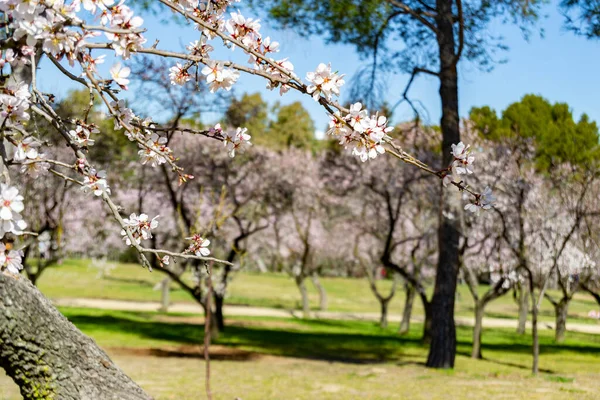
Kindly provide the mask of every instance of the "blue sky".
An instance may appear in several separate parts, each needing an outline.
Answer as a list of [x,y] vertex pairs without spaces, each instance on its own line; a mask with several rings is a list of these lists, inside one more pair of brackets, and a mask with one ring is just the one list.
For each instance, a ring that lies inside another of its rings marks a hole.
[[[587,113],[593,120],[600,121],[600,78],[598,71],[600,64],[600,41],[590,41],[566,31],[562,28],[562,19],[554,4],[546,8],[547,17],[540,22],[545,31],[544,39],[534,34],[527,43],[515,26],[496,24],[492,27],[492,33],[502,35],[510,48],[504,55],[508,62],[498,65],[490,72],[482,72],[472,65],[461,63],[459,67],[459,95],[461,116],[467,116],[470,108],[474,106],[489,105],[499,111],[528,93],[540,94],[554,102],[568,102],[577,118],[582,113]],[[262,34],[281,42],[281,50],[278,56],[289,58],[299,76],[304,77],[308,71],[314,70],[319,62],[332,62],[332,68],[346,74],[349,79],[363,64],[352,46],[340,45],[328,45],[320,38],[303,39],[291,30],[268,30],[268,22],[263,21]],[[318,130],[323,130],[328,120],[324,110],[308,96],[290,92],[281,98],[278,93],[266,91],[264,81],[257,77],[243,75],[234,87],[236,94],[240,95],[244,92],[260,92],[269,103],[280,101],[283,105],[300,100],[311,115]],[[176,50],[181,50],[185,44],[198,38],[198,32],[189,27],[174,25],[165,26],[156,17],[144,16],[149,46],[156,38],[161,39],[158,48]],[[426,123],[437,124],[440,117],[440,104],[437,81],[433,77],[421,76],[413,84],[410,94],[412,98],[420,101],[427,110]],[[51,64],[46,61],[39,75],[39,86],[44,90],[63,96],[76,85],[59,74]],[[398,100],[408,80],[408,75],[400,74],[390,78],[387,99],[392,104]],[[220,49],[214,52],[214,58],[235,60],[244,63],[247,57],[239,50]],[[394,119],[396,123],[413,117],[410,108],[401,106],[395,112]],[[205,115],[206,122],[218,119],[218,115]],[[131,89],[128,98],[135,101],[135,93]],[[103,70],[107,71],[113,61],[109,61]],[[221,41],[215,41],[218,48]]]

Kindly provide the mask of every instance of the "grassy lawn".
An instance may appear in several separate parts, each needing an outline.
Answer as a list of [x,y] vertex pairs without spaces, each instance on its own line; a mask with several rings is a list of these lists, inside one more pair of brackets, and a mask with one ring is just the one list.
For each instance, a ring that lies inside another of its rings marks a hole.
[[[550,329],[541,331],[541,374],[535,378],[530,372],[530,338],[504,329],[485,330],[483,352],[485,360],[478,361],[468,358],[471,346],[471,328],[458,328],[458,356],[455,371],[432,371],[423,366],[428,349],[419,342],[421,327],[415,323],[408,336],[399,337],[393,328],[383,330],[368,322],[263,318],[237,318],[228,320],[228,327],[213,346],[212,383],[216,399],[379,399],[481,399],[493,398],[516,399],[596,399],[600,384],[597,377],[600,372],[600,336],[571,333],[564,344],[554,345]],[[63,308],[62,312],[78,327],[97,341],[129,375],[158,399],[204,399],[204,363],[201,356],[202,318],[195,315],[121,312],[87,309]],[[0,377],[0,399],[18,399],[16,388],[6,377]]]
[[[65,260],[62,265],[48,269],[42,276],[39,282],[40,289],[50,298],[69,297],[80,297],[146,301],[160,301],[160,292],[152,289],[165,276],[157,272],[151,273],[135,264],[119,264],[106,276],[98,278],[98,269],[93,267],[90,259]],[[262,274],[239,272],[231,283],[227,299],[228,304],[291,309],[298,307],[299,299],[298,291],[292,279],[284,274]],[[329,303],[329,311],[378,313],[379,307],[367,284],[366,279],[322,278],[323,285],[327,288]],[[569,322],[588,323],[599,323],[587,317],[588,312],[599,307],[591,297],[583,293],[578,293],[571,303],[569,311]],[[517,312],[517,305],[510,294],[489,304],[486,310],[486,316],[490,317],[514,319]],[[473,313],[473,302],[467,286],[459,286],[456,305],[456,315],[472,317]],[[173,283],[170,299],[174,302],[193,302],[190,296]],[[400,289],[390,304],[390,313],[400,314],[404,300],[404,292]],[[554,321],[554,311],[550,303],[544,299],[541,312],[541,321]],[[316,307],[318,300],[316,289],[308,282],[311,303]],[[415,302],[414,315],[424,314],[418,298]],[[390,281],[383,281],[377,284],[386,291],[390,286]],[[480,286],[480,291],[484,292],[488,288]],[[558,297],[558,293],[551,290],[550,293]]]

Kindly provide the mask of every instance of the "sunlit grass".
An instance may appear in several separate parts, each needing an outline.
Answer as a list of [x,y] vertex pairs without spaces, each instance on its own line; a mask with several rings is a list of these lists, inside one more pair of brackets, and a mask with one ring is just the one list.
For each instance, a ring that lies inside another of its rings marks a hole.
[[[362,399],[470,399],[504,398],[515,399],[594,399],[600,387],[597,377],[600,372],[600,336],[572,333],[564,344],[554,344],[551,330],[541,330],[541,374],[537,377],[531,376],[531,339],[529,335],[521,336],[508,329],[485,329],[483,341],[484,360],[473,360],[468,357],[471,349],[471,328],[461,327],[457,330],[459,350],[454,371],[435,371],[424,367],[428,348],[420,342],[421,325],[415,323],[407,336],[398,336],[393,328],[381,329],[371,322],[237,317],[228,319],[228,328],[215,342],[213,356],[213,386],[217,399]],[[160,399],[203,399],[202,318],[197,315],[179,315],[143,312],[121,312],[88,309],[60,308],[62,312],[80,329],[108,351],[121,367],[153,395]],[[7,400],[17,398],[5,379],[0,378],[0,387],[5,387]]]

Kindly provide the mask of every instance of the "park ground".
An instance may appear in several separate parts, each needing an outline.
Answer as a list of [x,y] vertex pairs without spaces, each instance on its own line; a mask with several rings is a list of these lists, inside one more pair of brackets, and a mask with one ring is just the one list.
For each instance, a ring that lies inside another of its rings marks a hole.
[[[332,318],[342,315],[376,315],[377,304],[364,280],[336,278],[322,279],[328,291],[331,315],[309,320],[296,319],[290,311],[298,305],[298,294],[291,278],[277,274],[239,274],[232,283],[228,304],[285,312],[280,316],[259,316],[235,315],[227,318],[227,328],[211,349],[211,383],[215,399],[488,399],[595,399],[600,389],[600,335],[569,331],[565,343],[555,344],[550,326],[554,316],[548,303],[543,304],[541,340],[541,373],[537,377],[531,374],[530,335],[518,336],[513,328],[489,327],[483,331],[483,360],[470,360],[472,329],[468,326],[458,326],[458,357],[454,371],[438,371],[424,368],[428,348],[419,341],[422,325],[413,322],[409,335],[398,336],[396,322],[382,330],[373,321]],[[96,340],[125,372],[157,399],[204,399],[204,362],[202,356],[203,317],[198,313],[131,311],[60,306],[60,311],[85,333]],[[45,272],[39,283],[40,290],[59,304],[80,299],[116,299],[124,303],[160,300],[160,293],[152,288],[163,276],[148,272],[135,265],[119,265],[106,276],[99,278],[97,269],[88,260],[71,260]],[[598,322],[586,317],[589,311],[598,307],[592,299],[582,294],[575,297],[570,309],[569,322],[595,329]],[[509,323],[515,318],[517,307],[510,295],[489,305],[487,316],[490,321],[505,320]],[[472,301],[466,287],[461,287],[457,299],[457,316],[467,319],[472,316]],[[0,400],[20,399],[17,388],[6,376],[0,376]],[[194,304],[184,292],[173,286],[171,301],[179,305]],[[403,294],[400,290],[391,306],[391,316],[398,316],[402,308]],[[419,304],[414,310],[417,321],[422,314]],[[317,304],[315,291],[312,304]]]

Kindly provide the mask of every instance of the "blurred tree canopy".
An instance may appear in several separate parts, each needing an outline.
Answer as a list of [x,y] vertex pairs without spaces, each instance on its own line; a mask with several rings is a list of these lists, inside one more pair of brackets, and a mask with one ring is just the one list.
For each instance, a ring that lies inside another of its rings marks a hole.
[[292,147],[297,148],[310,149],[314,148],[316,140],[314,135],[315,127],[310,115],[300,102],[296,102],[283,106],[276,104],[273,111],[276,112],[276,119],[270,123],[268,133],[269,141],[281,148],[287,148]]
[[562,12],[566,19],[566,26],[568,29],[588,38],[600,38],[600,0],[561,0],[560,7]]
[[502,112],[501,117],[497,115],[496,111],[488,106],[471,108],[470,119],[474,122],[475,126],[484,137],[496,141],[508,140],[513,143],[533,141],[535,145],[535,160],[538,168],[544,170],[565,162],[569,162],[575,165],[586,165],[598,157],[598,146],[599,134],[597,124],[584,114],[580,117],[579,121],[575,121],[571,110],[566,103],[556,103],[552,104],[546,99],[538,95],[528,94],[519,101],[511,104]]
[[224,119],[225,125],[236,127],[246,127],[252,136],[254,142],[260,141],[261,137],[266,132],[268,124],[268,105],[263,99],[260,93],[244,94],[239,100],[234,97],[225,113]]
[[269,105],[264,101],[259,93],[245,94],[239,99],[233,99],[224,116],[224,123],[229,126],[238,127],[246,127],[251,135],[253,143],[274,149],[291,148],[314,149],[317,143],[314,133],[315,127],[310,115],[300,102],[296,102],[283,106],[278,103],[271,110],[274,115],[273,121],[269,117]]

